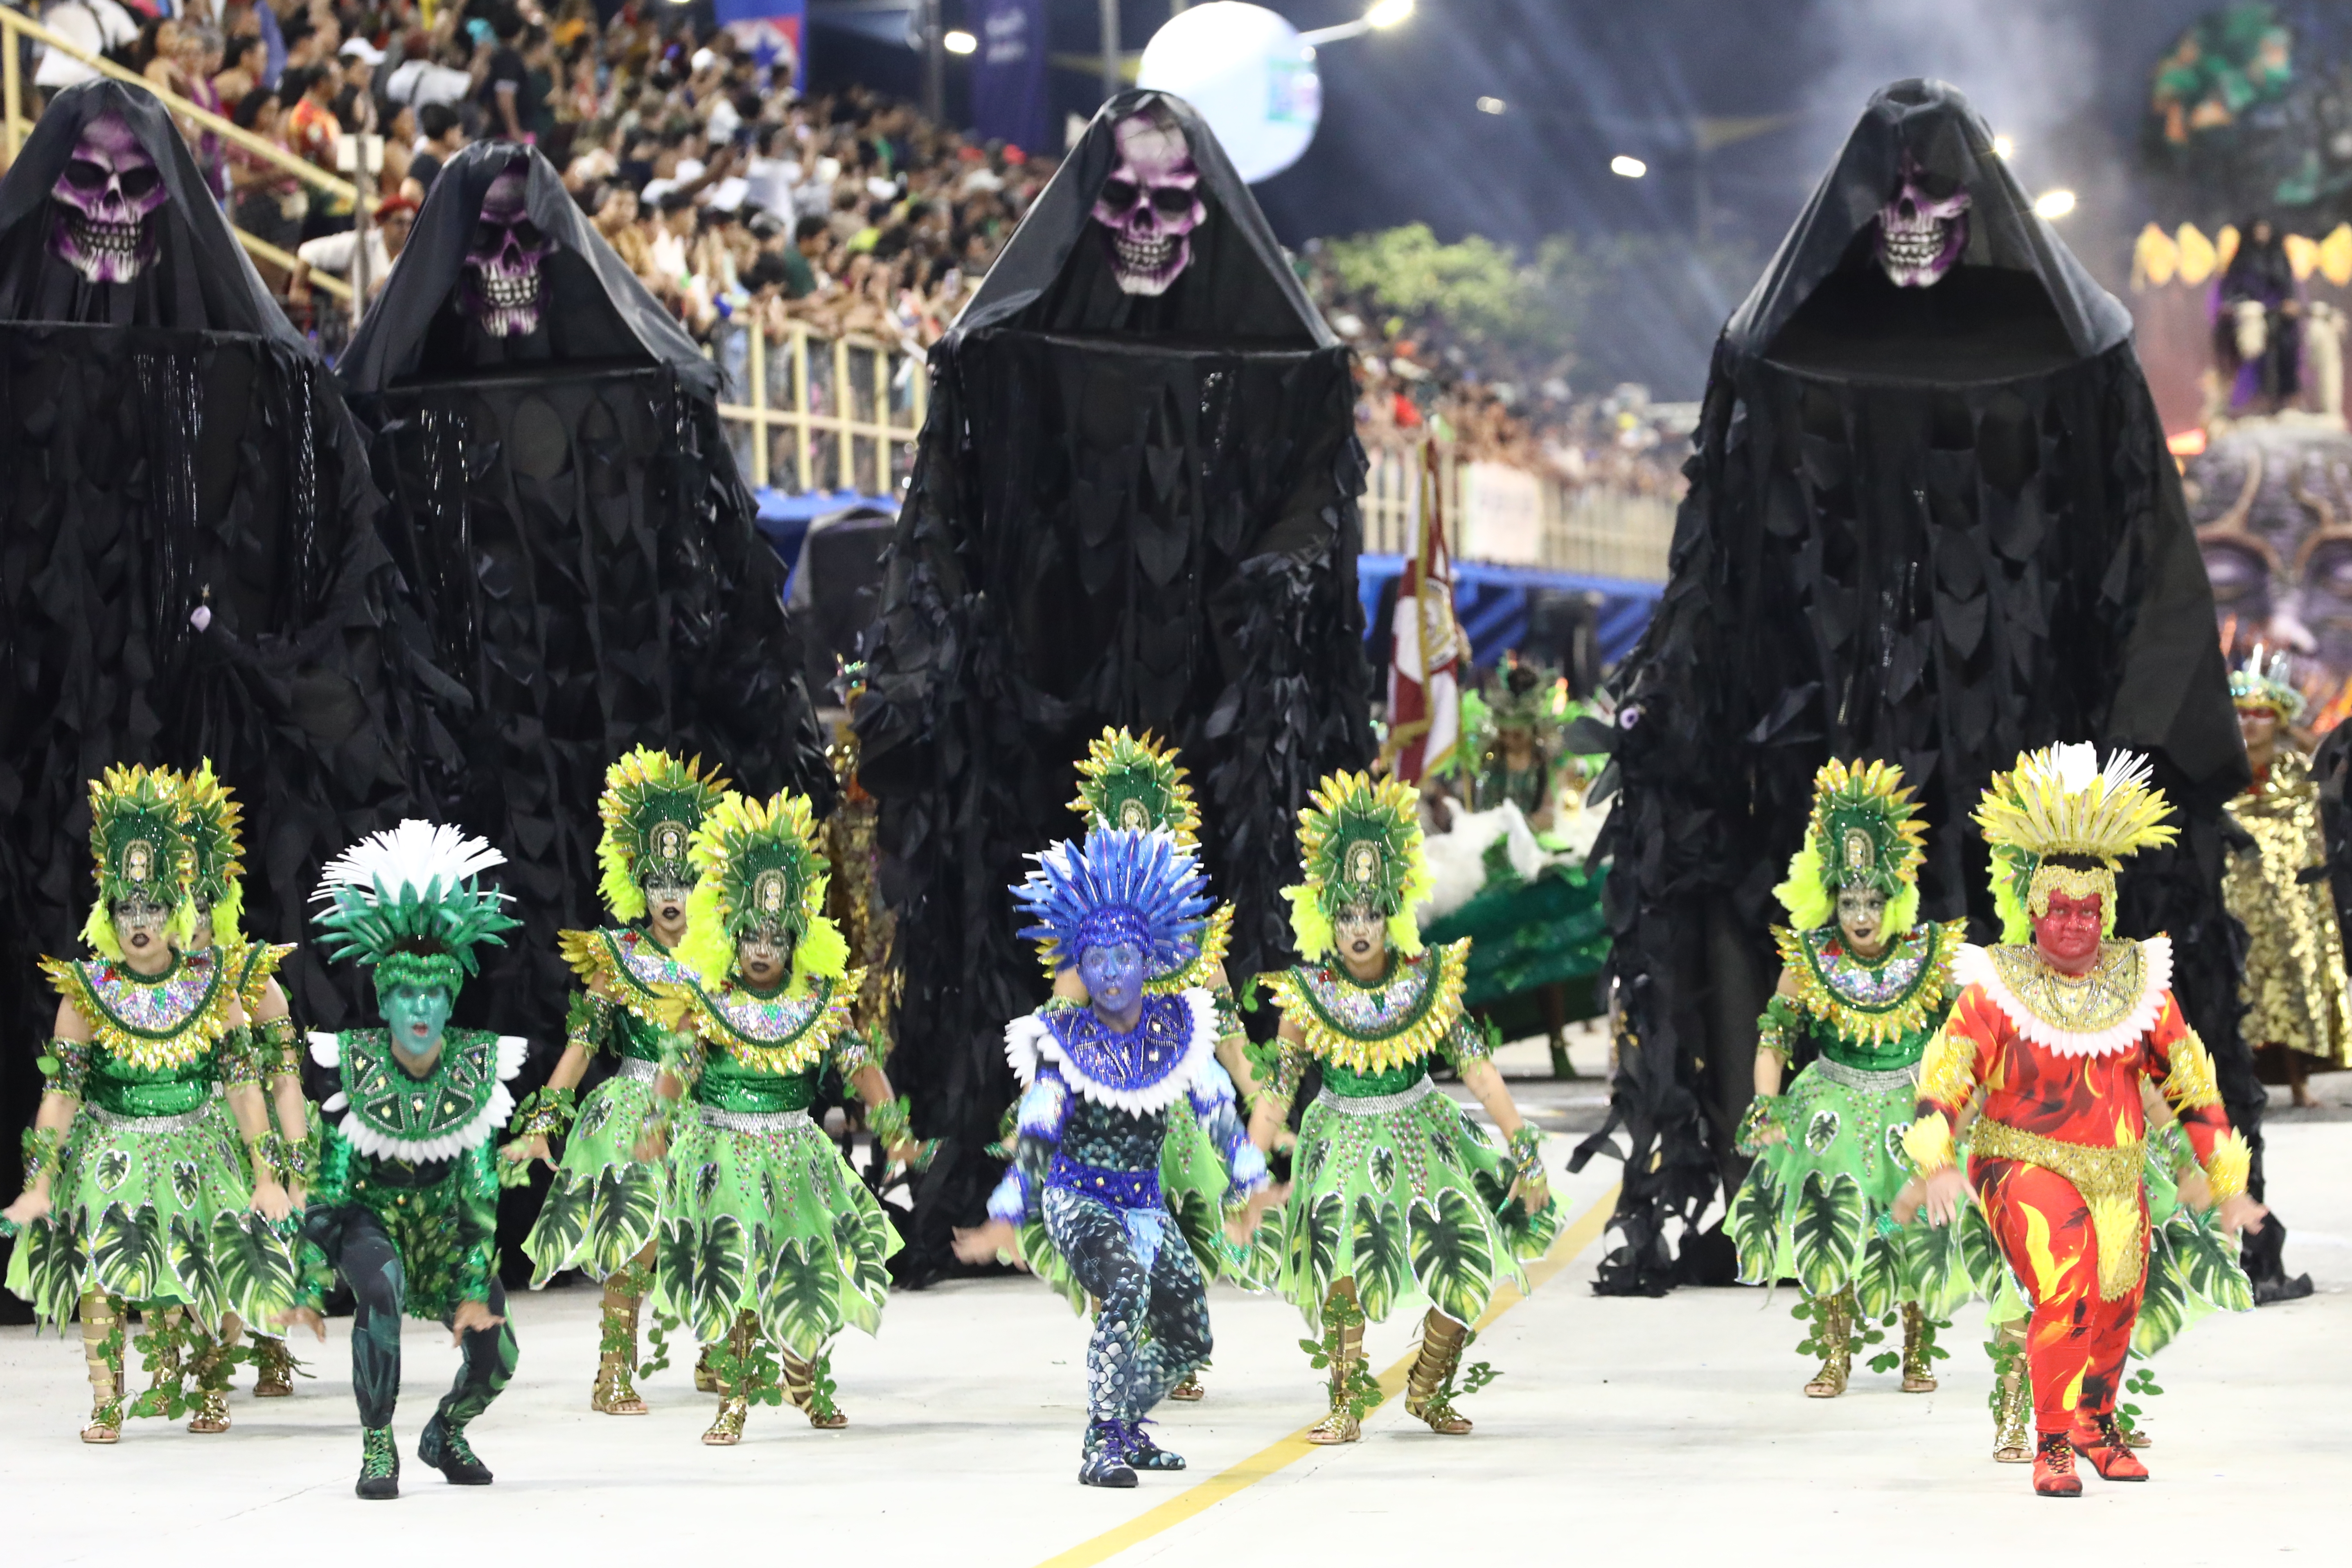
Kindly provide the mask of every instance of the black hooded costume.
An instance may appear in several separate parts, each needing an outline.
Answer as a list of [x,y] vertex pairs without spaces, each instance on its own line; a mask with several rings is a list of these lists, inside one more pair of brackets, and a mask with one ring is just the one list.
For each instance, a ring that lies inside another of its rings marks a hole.
[[[362,441],[335,386],[247,261],[167,113],[144,90],[99,79],[58,93],[0,184],[0,1023],[16,1040],[47,1038],[57,1002],[35,972],[38,953],[74,953],[91,896],[86,784],[111,763],[213,764],[244,808],[247,933],[256,940],[299,938],[320,863],[357,837],[423,808],[425,769],[455,756],[415,697],[434,677],[418,614],[373,527],[381,503],[369,479]],[[153,162],[165,199],[145,219],[152,254],[129,283],[92,283],[52,252],[53,192],[91,120],[118,115]],[[283,976],[299,1016],[325,1028],[344,1020],[344,999],[305,952]],[[37,1090],[30,1053],[16,1052],[0,1084],[0,1123],[27,1120]]]
[[[856,714],[863,784],[879,798],[884,894],[897,910],[903,977],[892,1080],[912,1093],[918,1131],[956,1140],[922,1195],[910,1267],[918,1276],[948,1262],[947,1224],[977,1224],[995,1170],[980,1155],[1014,1089],[1003,1047],[1005,1022],[1044,1000],[1045,984],[1011,905],[1027,856],[1076,833],[1074,765],[1106,724],[1154,731],[1177,746],[1199,789],[1205,868],[1236,911],[1227,968],[1238,986],[1289,952],[1283,886],[1296,879],[1296,816],[1322,773],[1366,764],[1373,752],[1355,572],[1364,459],[1354,437],[1349,359],[1300,288],[1255,201],[1195,111],[1167,94],[1129,90],[1105,104],[930,361],[931,397]],[[1189,232],[1190,263],[1156,296],[1122,291],[1093,208],[1120,158],[1114,127],[1141,111],[1184,134],[1206,216]]]
[[[375,476],[391,501],[386,538],[425,595],[436,661],[455,678],[446,707],[466,758],[442,809],[509,855],[503,879],[524,931],[486,959],[488,1024],[541,1041],[560,1041],[570,974],[556,951],[556,931],[604,923],[597,886],[598,799],[609,764],[636,744],[704,758],[755,796],[790,786],[829,811],[835,788],[803,678],[801,643],[782,605],[782,567],[764,541],[718,417],[719,372],[588,223],[538,152],[493,142],[464,149],[437,177],[383,294],[352,340],[339,370],[361,421],[373,431]],[[536,329],[504,339],[487,334],[462,306],[467,255],[491,183],[520,162],[529,219],[555,247],[543,260],[543,293]]]
[[[1979,940],[1996,932],[1983,840],[1969,819],[1990,776],[2029,749],[2076,740],[2146,752],[2183,829],[2178,847],[2129,860],[2119,887],[2118,931],[2173,936],[2179,999],[2216,1059],[2230,1115],[2259,1150],[2262,1096],[2236,1025],[2239,934],[2221,901],[2226,802],[2248,782],[2204,568],[2121,305],[2097,287],[2028,203],[1963,96],[1941,82],[1906,80],[1875,94],[1842,154],[1717,344],[1659,612],[1614,680],[1617,802],[1603,839],[1621,1051],[1609,1127],[1578,1151],[1578,1165],[1626,1134],[1623,1190],[1599,1289],[1656,1293],[1677,1280],[1728,1281],[1732,1249],[1718,1229],[1696,1237],[1699,1215],[1740,1173],[1733,1131],[1750,1095],[1757,1019],[1775,984],[1772,889],[1801,842],[1817,768],[1831,757],[1899,763],[1928,821],[1921,917],[1969,918]],[[1907,165],[1928,191],[1969,194],[1966,250],[1938,282],[1898,289],[1876,262],[1877,215],[1903,186]],[[1670,1215],[1690,1231],[1678,1262],[1667,1244]]]

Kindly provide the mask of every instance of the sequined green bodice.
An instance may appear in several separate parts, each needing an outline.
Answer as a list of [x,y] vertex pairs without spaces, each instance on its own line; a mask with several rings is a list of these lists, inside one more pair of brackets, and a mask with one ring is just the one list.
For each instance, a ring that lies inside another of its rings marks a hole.
[[819,1068],[812,1068],[793,1073],[778,1074],[751,1069],[724,1053],[714,1053],[696,1083],[694,1092],[695,1102],[720,1110],[743,1114],[767,1114],[807,1110],[814,1101]]
[[624,1058],[658,1064],[661,1058],[666,1032],[626,1010],[617,1010],[615,1018],[613,1043],[617,1046]]
[[1933,1027],[1919,1028],[1876,1045],[1853,1038],[1816,1021],[1811,1031],[1822,1056],[1843,1067],[1874,1071],[1890,1070],[1916,1066],[1935,1031]]
[[1360,1099],[1392,1095],[1410,1089],[1427,1074],[1425,1058],[1382,1071],[1357,1071],[1330,1060],[1322,1064],[1322,1082],[1325,1091],[1339,1099]]
[[183,1115],[202,1106],[212,1093],[220,1075],[216,1058],[209,1053],[178,1065],[145,1069],[110,1051],[95,1052],[84,1088],[85,1102],[115,1116],[144,1118]]

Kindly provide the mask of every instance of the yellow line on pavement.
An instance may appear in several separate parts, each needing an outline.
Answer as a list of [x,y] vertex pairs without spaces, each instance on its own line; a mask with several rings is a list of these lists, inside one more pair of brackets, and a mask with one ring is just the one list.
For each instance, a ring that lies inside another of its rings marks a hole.
[[[1313,1453],[1332,1451],[1306,1440],[1311,1426],[1304,1427],[1127,1522],[1045,1561],[1037,1568],[1090,1568],[1195,1516]],[[1527,1269],[1530,1289],[1545,1284],[1600,1237],[1616,1203],[1619,1188],[1613,1184],[1557,1238],[1551,1249]],[[1483,1331],[1525,1298],[1515,1287],[1507,1285],[1497,1291],[1475,1327]],[[1382,1404],[1402,1390],[1415,1355],[1410,1353],[1381,1374],[1379,1381]]]

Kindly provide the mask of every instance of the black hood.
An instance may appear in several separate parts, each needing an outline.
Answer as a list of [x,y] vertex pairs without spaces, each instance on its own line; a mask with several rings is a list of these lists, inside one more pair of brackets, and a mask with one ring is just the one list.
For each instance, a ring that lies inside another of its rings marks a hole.
[[[655,299],[583,215],[546,158],[534,149],[496,142],[472,144],[452,158],[436,178],[376,305],[368,312],[340,363],[342,384],[353,395],[378,393],[403,382],[458,377],[535,363],[664,364],[698,394],[715,396],[719,374],[667,309]],[[518,159],[527,161],[526,205],[530,218],[560,247],[545,264],[548,291],[539,331],[509,340],[492,339],[477,328],[457,303],[463,267],[488,187]]]
[[[1113,332],[1287,342],[1302,347],[1328,347],[1338,342],[1296,277],[1259,207],[1204,121],[1182,100],[1163,92],[1129,89],[1104,104],[1037,200],[948,336],[950,344],[967,334],[1003,325],[1051,332]],[[1171,116],[1187,137],[1207,216],[1192,234],[1191,263],[1164,294],[1134,296],[1119,289],[1090,211],[1119,157],[1113,129],[1130,113],[1156,108]]]
[[[0,320],[55,321],[256,333],[299,349],[305,346],[239,247],[180,134],[158,99],[142,89],[103,78],[64,89],[40,116],[0,184]],[[110,111],[120,115],[157,165],[170,200],[158,211],[155,257],[131,283],[92,284],[49,253],[52,193],[89,122]]]
[[1848,268],[1878,277],[1868,239],[1881,208],[1900,190],[1906,156],[1932,179],[1963,186],[1970,195],[1968,244],[1955,274],[1927,289],[1885,291],[1922,298],[1942,295],[1967,269],[1991,269],[2015,276],[1987,281],[2006,304],[2026,283],[2038,284],[2076,359],[2100,353],[2129,337],[2132,324],[2128,311],[2092,279],[2018,185],[1985,122],[1958,89],[1936,79],[1912,79],[1893,83],[1874,93],[1838,158],[1726,331],[1727,344],[1738,353],[1765,354],[1825,282]]

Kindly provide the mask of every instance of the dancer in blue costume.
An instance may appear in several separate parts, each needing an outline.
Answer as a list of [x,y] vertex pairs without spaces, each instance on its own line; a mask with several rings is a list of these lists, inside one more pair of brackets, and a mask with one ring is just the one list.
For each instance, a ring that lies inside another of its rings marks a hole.
[[1142,1430],[1150,1412],[1211,1353],[1203,1279],[1160,1193],[1160,1157],[1172,1107],[1182,1099],[1223,1154],[1230,1175],[1223,1201],[1229,1239],[1239,1246],[1276,1194],[1235,1110],[1234,1082],[1214,1058],[1219,1028],[1209,994],[1198,986],[1171,994],[1148,994],[1147,984],[1193,963],[1208,902],[1195,861],[1166,832],[1092,831],[1082,845],[1055,844],[1014,895],[1037,923],[1020,934],[1076,956],[1089,1001],[1051,1005],[1008,1026],[1007,1055],[1023,1087],[1014,1161],[989,1202],[989,1224],[956,1236],[957,1255],[971,1262],[1017,1250],[1019,1226],[1042,1219],[1055,1248],[1101,1308],[1088,1348],[1089,1418],[1078,1479],[1088,1486],[1135,1487],[1138,1469],[1181,1470],[1183,1459],[1157,1447]]

